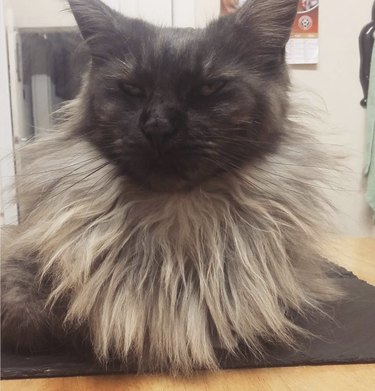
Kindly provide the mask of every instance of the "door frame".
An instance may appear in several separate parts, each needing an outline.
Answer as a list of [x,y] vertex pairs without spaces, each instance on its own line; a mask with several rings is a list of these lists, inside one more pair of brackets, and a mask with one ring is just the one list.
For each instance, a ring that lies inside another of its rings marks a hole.
[[15,169],[14,148],[10,90],[9,72],[8,63],[7,36],[5,21],[5,10],[4,1],[0,0],[0,212],[0,224],[16,224],[18,221],[18,209],[15,201],[16,197],[15,182]]

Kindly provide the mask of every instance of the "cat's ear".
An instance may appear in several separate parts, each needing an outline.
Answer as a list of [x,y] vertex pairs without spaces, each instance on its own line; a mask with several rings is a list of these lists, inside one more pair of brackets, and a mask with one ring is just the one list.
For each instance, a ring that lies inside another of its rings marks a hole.
[[[289,38],[292,25],[296,15],[297,10],[298,0],[248,0],[234,15],[236,25],[243,28],[242,32],[246,34],[246,31],[251,30],[253,38],[255,36],[260,43],[266,48],[273,49],[283,49]],[[248,34],[247,39],[251,39]]]
[[110,57],[114,54],[115,46],[114,44],[119,41],[119,36],[121,36],[121,31],[120,24],[125,23],[127,18],[115,11],[99,0],[68,0],[70,8],[74,16],[82,36],[86,43],[90,51],[92,58],[99,61]]

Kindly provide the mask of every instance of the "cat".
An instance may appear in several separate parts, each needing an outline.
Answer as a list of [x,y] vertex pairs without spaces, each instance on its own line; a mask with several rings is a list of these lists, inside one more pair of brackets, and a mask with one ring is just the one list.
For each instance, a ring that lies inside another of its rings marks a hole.
[[244,344],[255,357],[261,357],[265,343],[295,344],[295,335],[306,333],[293,320],[291,313],[303,314],[337,298],[337,289],[326,275],[319,254],[327,223],[326,212],[328,203],[319,185],[324,180],[321,168],[331,168],[331,161],[312,135],[296,119],[289,99],[290,83],[285,58],[285,48],[296,12],[298,0],[249,0],[237,11],[213,21],[204,29],[163,28],[121,15],[98,0],[68,0],[91,57],[90,65],[78,97],[63,108],[59,126],[49,134],[20,151],[28,160],[26,172],[16,180],[22,218],[20,225],[3,229],[2,298],[2,341],[6,347],[36,350],[57,340],[82,339],[91,346],[99,362],[136,360],[139,371],[167,371],[177,374],[188,374],[197,369],[218,369],[217,348],[236,355]]

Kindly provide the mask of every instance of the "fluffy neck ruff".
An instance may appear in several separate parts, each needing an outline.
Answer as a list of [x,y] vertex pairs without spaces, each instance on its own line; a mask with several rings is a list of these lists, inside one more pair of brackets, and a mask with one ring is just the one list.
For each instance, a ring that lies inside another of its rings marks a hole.
[[304,311],[331,297],[333,290],[325,278],[318,261],[318,246],[323,230],[322,208],[326,204],[316,184],[321,180],[321,171],[315,166],[306,174],[305,162],[320,158],[320,169],[325,161],[307,142],[297,138],[298,148],[289,142],[280,146],[278,155],[210,182],[187,193],[158,194],[139,189],[116,175],[111,163],[103,159],[88,142],[54,138],[31,146],[28,152],[37,157],[30,169],[33,174],[22,179],[20,195],[25,217],[11,253],[38,254],[42,276],[48,276],[52,281],[53,289],[49,297],[51,308],[62,299],[68,302],[66,317],[67,325],[83,324],[89,328],[93,345],[99,359],[106,361],[115,357],[125,361],[132,355],[136,355],[140,370],[168,370],[188,373],[195,368],[217,368],[215,344],[235,354],[240,342],[245,342],[255,354],[261,354],[263,340],[292,343],[292,333],[300,330],[286,317],[289,310]]

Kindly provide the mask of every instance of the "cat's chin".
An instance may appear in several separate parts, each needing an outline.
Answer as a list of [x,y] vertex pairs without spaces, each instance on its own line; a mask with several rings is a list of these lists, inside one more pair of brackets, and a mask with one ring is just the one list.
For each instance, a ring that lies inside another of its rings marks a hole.
[[138,180],[133,178],[137,185],[143,188],[144,190],[149,191],[164,193],[187,192],[189,191],[198,185],[197,183],[193,183],[187,180],[175,178],[150,178],[146,180]]
[[188,192],[198,187],[203,186],[208,183],[217,178],[218,174],[212,174],[205,177],[198,177],[189,179],[187,178],[175,177],[162,175],[158,176],[157,175],[144,178],[140,178],[136,176],[128,176],[128,178],[136,185],[147,191],[165,193]]
[[187,192],[195,188],[203,185],[223,175],[224,171],[213,164],[209,165],[200,164],[199,159],[192,161],[185,160],[184,162],[170,161],[169,165],[143,159],[138,161],[129,161],[125,164],[118,167],[118,171],[120,175],[130,180],[135,184],[149,191],[162,192]]
[[155,171],[141,174],[140,172],[132,173],[128,172],[125,177],[130,180],[136,185],[148,191],[165,193],[188,192],[198,187],[204,186],[212,181],[216,181],[225,174],[221,170],[217,169],[209,172],[187,172],[182,175],[175,173]]

